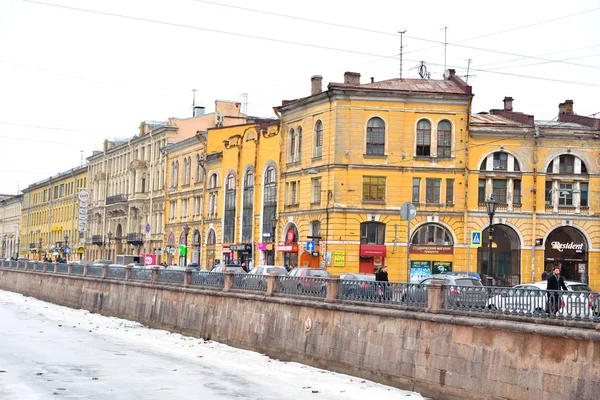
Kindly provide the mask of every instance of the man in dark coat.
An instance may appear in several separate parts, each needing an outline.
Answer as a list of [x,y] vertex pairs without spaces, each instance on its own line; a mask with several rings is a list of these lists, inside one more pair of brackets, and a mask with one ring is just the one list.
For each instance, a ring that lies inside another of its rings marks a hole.
[[558,291],[563,290],[568,290],[565,284],[564,279],[560,274],[560,266],[554,266],[553,270],[553,274],[548,277],[547,284],[547,290],[552,292],[548,293],[548,312],[552,314],[556,314],[560,308],[561,296]]

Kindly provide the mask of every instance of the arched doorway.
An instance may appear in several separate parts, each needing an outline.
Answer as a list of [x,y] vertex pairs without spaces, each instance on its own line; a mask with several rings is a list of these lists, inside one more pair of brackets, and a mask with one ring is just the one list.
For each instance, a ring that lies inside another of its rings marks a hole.
[[122,239],[123,235],[122,228],[121,224],[118,224],[116,230],[115,239],[115,256],[118,255],[122,255]]
[[587,283],[588,279],[588,244],[586,239],[582,232],[576,228],[569,226],[563,226],[555,229],[549,234],[545,242],[545,270],[550,271],[555,264],[561,266],[561,270],[560,274],[567,280],[576,281]]
[[198,229],[195,229],[193,232],[191,241],[192,251],[192,261],[191,259],[192,264],[199,264],[200,256],[200,233]]
[[206,267],[210,269],[212,269],[215,265],[215,256],[216,234],[214,230],[215,229],[209,229],[207,236],[206,249],[207,259],[207,263]]
[[298,234],[298,229],[294,223],[289,223],[284,230],[285,235],[284,240],[284,245],[278,246],[279,251],[283,253],[283,265],[287,265],[291,267],[298,267]]
[[[501,224],[496,224],[493,226],[492,257],[492,277],[494,286],[513,286],[519,284],[521,280],[520,240],[518,235],[511,227]],[[489,226],[483,230],[482,237],[482,245],[478,250],[478,271],[484,283],[487,279],[487,273],[489,249]]]

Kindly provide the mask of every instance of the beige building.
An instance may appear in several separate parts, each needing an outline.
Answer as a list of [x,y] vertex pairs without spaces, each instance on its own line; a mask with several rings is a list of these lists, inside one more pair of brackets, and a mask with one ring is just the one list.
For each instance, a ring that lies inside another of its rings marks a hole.
[[193,137],[197,131],[204,131],[211,127],[232,125],[245,121],[245,117],[240,110],[240,103],[223,101],[215,101],[215,113],[204,114],[204,107],[194,107],[194,117],[186,119],[171,118],[167,121],[145,121],[140,125],[139,134],[129,139],[114,139],[105,141],[103,150],[88,158],[91,190],[90,221],[86,251],[86,259],[108,258],[110,249],[111,259],[120,254],[158,254],[163,245],[166,160],[164,149],[170,144]]
[[23,195],[0,195],[0,237],[2,241],[0,257],[15,257],[18,255],[18,251],[20,244],[19,238],[19,233],[21,214],[21,210],[23,199]]

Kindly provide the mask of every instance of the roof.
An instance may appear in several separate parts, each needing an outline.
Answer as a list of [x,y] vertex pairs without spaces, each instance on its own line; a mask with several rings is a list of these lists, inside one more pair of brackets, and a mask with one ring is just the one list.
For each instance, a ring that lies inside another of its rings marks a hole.
[[471,116],[471,124],[492,125],[517,126],[522,126],[522,124],[504,117],[498,115],[484,114],[475,114]]
[[536,120],[535,122],[539,127],[544,128],[562,128],[567,129],[588,130],[597,131],[597,129],[592,128],[588,126],[572,122],[549,121],[541,120]]
[[330,83],[327,89],[333,89],[337,88],[346,89],[376,90],[393,91],[416,93],[432,93],[455,94],[469,94],[455,82],[451,80],[437,80],[415,79],[407,79],[396,78],[377,82],[362,84]]

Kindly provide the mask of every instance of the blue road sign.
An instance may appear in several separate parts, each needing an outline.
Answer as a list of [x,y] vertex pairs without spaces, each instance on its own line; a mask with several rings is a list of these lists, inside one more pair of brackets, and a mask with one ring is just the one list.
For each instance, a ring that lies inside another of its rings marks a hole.
[[150,233],[151,227],[149,223],[147,223],[145,227],[145,229],[146,233]]
[[308,241],[306,244],[306,250],[311,252],[315,250],[315,242],[313,241]]
[[478,230],[474,230],[476,231],[471,231],[471,246],[474,247],[481,247],[482,243],[481,239],[482,235],[482,231]]
[[64,250],[65,254],[70,254],[71,252],[71,248],[67,246],[65,246]]

